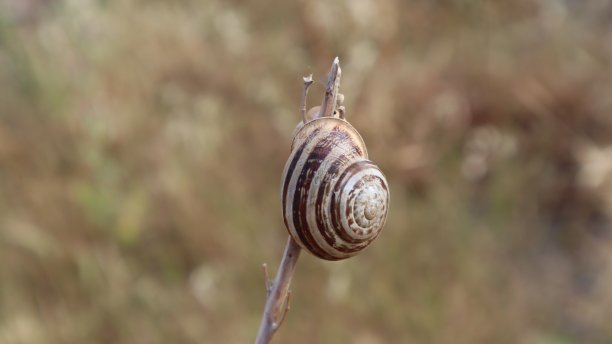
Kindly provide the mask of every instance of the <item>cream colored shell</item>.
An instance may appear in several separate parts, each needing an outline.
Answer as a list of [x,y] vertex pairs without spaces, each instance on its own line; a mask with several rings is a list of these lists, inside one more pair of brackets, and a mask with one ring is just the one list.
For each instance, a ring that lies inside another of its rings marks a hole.
[[338,260],[350,257],[358,253],[372,242],[380,233],[386,220],[389,201],[389,190],[387,182],[381,170],[369,160],[364,142],[358,132],[345,120],[336,118],[327,117],[315,119],[297,128],[290,155],[283,173],[281,194],[284,220],[289,233],[302,248],[321,258],[329,260]]

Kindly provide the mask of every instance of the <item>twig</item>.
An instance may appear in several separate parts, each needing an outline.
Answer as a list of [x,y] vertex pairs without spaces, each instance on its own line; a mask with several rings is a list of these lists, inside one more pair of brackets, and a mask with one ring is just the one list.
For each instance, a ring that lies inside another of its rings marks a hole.
[[266,262],[265,264],[262,264],[262,267],[264,275],[264,280],[266,292],[266,298],[269,294],[271,289],[271,280],[270,280]]
[[292,296],[291,290],[288,290],[286,298],[285,305],[283,312],[277,325],[276,326],[277,329],[281,326],[285,319],[287,313],[290,309],[291,301],[291,294]]
[[302,116],[303,123],[306,124],[306,101],[309,87],[312,85],[313,81],[312,74],[308,75],[310,76],[303,77],[304,87],[304,88],[301,101],[301,108],[300,108]]
[[339,65],[339,59],[340,58],[336,57],[333,62],[330,71],[328,75],[328,79],[324,96],[320,112],[318,117],[331,117],[334,112],[336,105],[336,101],[338,93],[340,81],[341,73],[341,69]]
[[269,343],[273,335],[281,325],[289,308],[289,299],[288,297],[290,284],[301,249],[297,243],[289,236],[285,249],[282,260],[268,296],[262,318],[259,330],[255,343],[258,344],[264,344]]
[[[267,294],[267,298],[261,321],[259,330],[255,342],[257,344],[265,344],[269,343],[273,335],[281,325],[290,307],[290,299],[291,293],[289,289],[291,281],[301,249],[299,245],[289,236],[279,268],[275,278],[271,286],[266,263],[262,266],[264,273],[265,282]],[[338,99],[338,94],[341,71],[338,56],[333,61],[328,77],[327,85],[319,117],[332,115],[336,107],[340,107],[342,103],[342,96]],[[301,106],[302,119],[306,124],[306,99],[308,88],[312,83],[312,75],[304,78],[304,89]]]

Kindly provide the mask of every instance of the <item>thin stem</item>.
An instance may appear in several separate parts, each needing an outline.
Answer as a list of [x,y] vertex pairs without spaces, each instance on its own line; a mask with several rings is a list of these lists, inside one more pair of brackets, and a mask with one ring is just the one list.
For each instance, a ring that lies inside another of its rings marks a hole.
[[271,289],[271,280],[270,280],[266,262],[265,264],[262,264],[262,267],[264,275],[264,281],[266,292],[266,298],[269,294]]
[[304,87],[303,93],[302,94],[301,105],[300,112],[301,110],[302,120],[305,125],[307,121],[306,118],[306,107],[308,91],[313,82],[313,78],[311,73],[309,76],[303,77]]
[[[264,275],[266,282],[267,298],[261,321],[259,330],[255,342],[257,344],[267,344],[283,322],[290,306],[290,293],[289,289],[291,281],[301,249],[299,245],[289,236],[281,262],[277,274],[271,286],[267,269],[267,265],[263,264]],[[331,117],[334,112],[342,103],[342,94],[339,99],[338,93],[341,73],[338,57],[335,57],[328,75],[328,80],[324,97],[320,112],[318,117]],[[312,83],[312,75],[303,78],[304,84],[304,91],[302,95],[301,110],[303,122],[306,123],[306,97],[308,92],[308,88]]]
[[298,244],[289,236],[285,249],[284,254],[274,281],[271,287],[265,306],[258,334],[255,343],[258,344],[264,344],[269,343],[273,335],[280,326],[289,308],[289,302],[288,297],[291,280],[294,273],[296,264],[301,250]]
[[334,112],[336,105],[336,99],[338,94],[340,82],[341,73],[341,69],[339,65],[339,59],[340,58],[336,57],[333,62],[330,70],[328,75],[328,79],[324,96],[319,115],[318,117],[331,117]]

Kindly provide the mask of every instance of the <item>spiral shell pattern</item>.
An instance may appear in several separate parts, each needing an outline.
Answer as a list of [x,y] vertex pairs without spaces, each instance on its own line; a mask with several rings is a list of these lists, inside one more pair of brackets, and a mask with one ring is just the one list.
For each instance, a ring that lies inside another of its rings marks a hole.
[[389,200],[388,183],[379,168],[367,159],[366,147],[359,133],[345,120],[327,117],[313,120],[299,129],[294,139],[291,153],[284,170],[282,184],[282,202],[285,225],[293,239],[304,249],[321,258],[328,260],[341,260],[355,255],[371,243],[379,234],[385,223]]

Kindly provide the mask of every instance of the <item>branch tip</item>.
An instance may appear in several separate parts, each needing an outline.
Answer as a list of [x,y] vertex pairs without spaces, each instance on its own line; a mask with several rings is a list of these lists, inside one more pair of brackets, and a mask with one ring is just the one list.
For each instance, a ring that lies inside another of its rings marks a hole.
[[305,125],[306,122],[306,110],[307,104],[306,106],[308,91],[309,87],[313,84],[313,77],[312,72],[310,75],[303,77],[304,87],[304,89],[302,95],[300,111],[302,116],[302,120]]
[[336,57],[333,62],[328,74],[328,78],[325,92],[320,112],[318,117],[332,117],[336,108],[336,101],[339,89],[340,84],[341,70],[339,63],[339,59],[340,58]]

